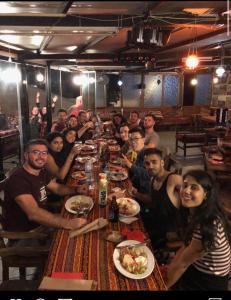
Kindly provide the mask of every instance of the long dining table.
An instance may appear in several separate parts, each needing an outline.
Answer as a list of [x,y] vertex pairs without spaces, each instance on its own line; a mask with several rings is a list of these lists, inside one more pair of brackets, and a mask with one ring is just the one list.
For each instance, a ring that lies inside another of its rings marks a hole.
[[[115,290],[130,291],[134,290],[159,291],[167,290],[157,262],[155,261],[155,265],[153,271],[148,277],[141,279],[131,279],[124,276],[117,270],[113,261],[113,252],[115,248],[115,244],[106,240],[104,235],[111,231],[121,231],[126,228],[130,230],[138,229],[145,233],[145,236],[148,237],[140,217],[136,221],[128,225],[119,221],[115,223],[110,222],[105,228],[98,230],[89,232],[72,238],[69,237],[69,230],[58,229],[54,236],[47,264],[44,272],[44,276],[51,276],[53,272],[78,272],[83,273],[83,279],[92,280],[96,283],[96,290],[102,291],[109,290]],[[98,160],[94,165],[94,172],[95,188],[92,195],[94,205],[87,218],[90,223],[100,217],[108,219],[108,204],[105,208],[98,205],[98,174],[101,170],[101,164]],[[128,189],[129,181],[128,179],[118,182],[109,181],[108,192],[115,186],[121,187],[121,189]],[[66,210],[64,205],[61,212],[62,216],[68,219],[77,217],[73,214]],[[73,186],[76,182],[69,177],[68,185]],[[152,248],[148,245],[151,250]]]

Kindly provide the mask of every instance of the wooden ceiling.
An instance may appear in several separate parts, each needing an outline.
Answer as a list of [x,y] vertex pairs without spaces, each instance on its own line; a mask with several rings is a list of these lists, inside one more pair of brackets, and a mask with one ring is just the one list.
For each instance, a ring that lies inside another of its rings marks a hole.
[[[229,12],[227,12],[227,1],[93,1],[14,1],[0,1],[0,54],[2,58],[10,56],[16,61],[44,65],[50,64],[52,68],[75,72],[79,70],[114,71],[137,71],[141,70],[166,71],[182,70],[184,66],[183,58],[193,51],[197,53],[200,58],[200,70],[210,70],[220,64],[222,54],[225,65],[230,65],[231,43],[231,33],[229,33]],[[167,33],[168,38],[163,44],[149,43],[143,43],[140,28],[150,28],[154,33],[155,30]],[[135,27],[138,31],[136,42],[128,40],[128,31],[132,32]]]

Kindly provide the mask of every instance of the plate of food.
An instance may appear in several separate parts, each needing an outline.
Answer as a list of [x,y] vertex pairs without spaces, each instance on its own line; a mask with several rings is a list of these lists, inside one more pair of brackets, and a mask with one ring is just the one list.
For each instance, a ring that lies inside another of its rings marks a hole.
[[75,179],[83,179],[81,180],[86,179],[86,175],[84,171],[83,171],[77,170],[79,171],[74,171],[71,175],[72,178]]
[[86,140],[85,143],[87,145],[95,145],[95,141],[93,140]]
[[128,178],[128,177],[127,173],[123,172],[110,172],[109,174],[110,180],[115,181],[122,181]]
[[118,145],[109,145],[108,148],[110,152],[116,152],[120,151],[120,146]]
[[93,151],[97,148],[96,147],[95,145],[89,145],[85,144],[87,145],[83,145],[81,149],[82,152],[87,151]]
[[126,240],[117,245],[113,253],[113,261],[118,271],[125,276],[132,279],[142,279],[148,277],[152,273],[155,266],[155,260],[153,254],[150,249],[146,246],[137,246],[141,242],[134,240]]
[[133,199],[124,197],[120,198],[119,198],[116,200],[119,207],[119,215],[122,217],[133,217],[137,215],[140,211],[140,206],[138,202]]
[[83,195],[77,195],[68,199],[65,204],[65,207],[67,211],[74,214],[78,214],[79,211],[81,210],[81,211],[85,208],[87,208],[89,212],[93,207],[94,205],[93,199],[90,197]]
[[122,158],[118,157],[116,158],[112,158],[110,161],[110,163],[118,165],[121,165]]
[[112,139],[109,139],[108,142],[109,145],[117,145],[117,141]]
[[95,157],[87,156],[85,157],[76,157],[75,161],[79,162],[80,163],[86,163],[86,162],[91,160],[93,164],[94,163],[96,162],[96,158]]

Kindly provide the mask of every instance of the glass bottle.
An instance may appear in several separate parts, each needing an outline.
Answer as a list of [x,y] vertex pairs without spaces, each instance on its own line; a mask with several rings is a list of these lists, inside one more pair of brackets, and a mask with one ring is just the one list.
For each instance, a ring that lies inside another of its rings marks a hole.
[[104,173],[99,173],[99,204],[102,208],[103,207],[107,205],[107,186],[108,184],[107,179],[107,175]]
[[85,172],[87,179],[87,183],[90,184],[93,182],[93,165],[92,160],[88,160],[85,164]]
[[109,221],[112,222],[118,222],[119,216],[119,207],[116,200],[116,196],[114,196],[113,195],[112,200],[109,207]]

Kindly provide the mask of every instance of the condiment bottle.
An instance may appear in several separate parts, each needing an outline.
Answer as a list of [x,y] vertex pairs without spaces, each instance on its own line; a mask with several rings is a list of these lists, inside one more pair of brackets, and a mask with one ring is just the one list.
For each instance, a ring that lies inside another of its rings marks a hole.
[[103,207],[106,206],[107,202],[107,184],[108,186],[107,178],[107,174],[103,173],[99,173],[99,205]]
[[112,200],[109,207],[109,221],[112,222],[118,222],[119,214],[119,207],[116,200],[116,196],[114,196],[113,195]]

